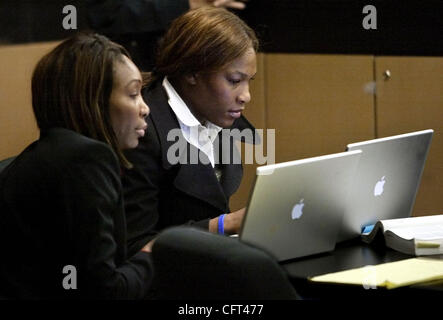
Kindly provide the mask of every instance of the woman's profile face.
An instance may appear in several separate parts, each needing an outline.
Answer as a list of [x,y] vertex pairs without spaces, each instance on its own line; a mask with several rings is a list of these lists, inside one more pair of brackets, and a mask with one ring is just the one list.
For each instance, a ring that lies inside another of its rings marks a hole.
[[124,56],[122,61],[118,61],[114,63],[113,78],[113,86],[110,98],[110,115],[112,126],[116,135],[120,148],[123,149],[135,148],[138,144],[138,139],[143,136],[147,127],[145,118],[149,113],[149,109],[143,99],[141,94],[142,82],[142,78],[138,69],[131,60]]
[[230,63],[222,69],[212,73],[197,73],[193,78],[195,82],[192,90],[194,93],[190,95],[191,100],[189,107],[196,118],[203,124],[207,121],[209,121],[223,128],[227,128],[231,126],[235,119],[239,118],[246,105],[251,99],[249,88],[249,83],[256,73],[256,53],[251,47],[241,56]]

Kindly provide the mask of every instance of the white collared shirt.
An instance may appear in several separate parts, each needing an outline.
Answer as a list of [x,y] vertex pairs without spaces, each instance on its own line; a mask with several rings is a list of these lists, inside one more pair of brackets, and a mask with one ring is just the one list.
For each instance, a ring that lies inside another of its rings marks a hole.
[[182,133],[186,141],[204,153],[208,158],[212,166],[215,167],[214,150],[213,142],[222,128],[208,121],[205,126],[198,121],[192,113],[186,104],[173,87],[166,77],[165,77],[162,84],[166,91],[168,96],[168,102],[176,116],[180,125]]

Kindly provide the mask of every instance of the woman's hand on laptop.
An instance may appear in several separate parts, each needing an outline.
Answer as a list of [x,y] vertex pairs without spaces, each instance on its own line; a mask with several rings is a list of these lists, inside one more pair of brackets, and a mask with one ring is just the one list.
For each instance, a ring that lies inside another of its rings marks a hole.
[[[246,207],[239,210],[226,214],[224,220],[224,233],[228,235],[234,234],[238,234],[240,231],[244,218],[246,210]],[[209,231],[214,233],[218,233],[218,229],[219,217],[218,217],[211,219],[209,223]]]
[[237,234],[239,233],[245,216],[246,208],[246,207],[239,210],[230,213],[225,216],[224,223],[224,228],[225,234]]

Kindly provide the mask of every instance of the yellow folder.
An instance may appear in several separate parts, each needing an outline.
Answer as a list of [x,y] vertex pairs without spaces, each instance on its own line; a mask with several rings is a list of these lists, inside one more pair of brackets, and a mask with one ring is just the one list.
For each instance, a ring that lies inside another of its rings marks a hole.
[[389,289],[425,282],[443,279],[443,257],[438,257],[414,258],[388,263],[381,264],[373,266],[367,266],[359,268],[317,276],[310,278],[311,281],[318,282],[361,285],[366,288],[385,287]]

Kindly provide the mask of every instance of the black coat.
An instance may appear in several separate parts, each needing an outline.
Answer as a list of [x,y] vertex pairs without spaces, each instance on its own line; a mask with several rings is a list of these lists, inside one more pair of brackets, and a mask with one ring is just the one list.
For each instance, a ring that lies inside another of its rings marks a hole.
[[[125,171],[123,175],[123,185],[128,228],[128,244],[131,252],[137,251],[147,240],[152,238],[160,231],[171,226],[185,224],[190,224],[208,230],[209,219],[230,211],[229,206],[229,198],[239,187],[242,176],[242,163],[230,164],[221,164],[222,178],[218,182],[214,169],[211,165],[200,162],[196,164],[171,164],[167,158],[168,149],[175,144],[175,141],[168,141],[167,137],[169,132],[174,129],[180,131],[180,126],[176,117],[169,105],[167,94],[159,80],[143,91],[144,98],[151,111],[147,121],[149,126],[145,135],[141,140],[138,147],[126,152],[128,160],[134,165],[133,169]],[[225,150],[230,150],[230,156],[239,155],[233,139],[228,140],[216,139],[214,145],[220,147],[215,150],[222,150],[219,144],[223,142],[228,144]],[[235,121],[231,129],[254,129],[246,119],[242,117]],[[186,142],[186,148],[188,156],[197,149]],[[216,157],[220,159],[227,155],[221,152]],[[252,140],[246,142],[255,142],[256,136]]]
[[[123,203],[119,162],[115,154],[108,145],[91,139],[69,130],[58,128],[49,130],[41,135],[40,139],[26,148],[0,175],[0,295],[13,298],[37,299],[42,298],[143,298],[153,277],[150,254],[139,252],[127,261],[126,234],[126,227]],[[65,290],[63,282],[69,276],[67,283],[73,285],[73,275],[77,276],[77,289]],[[64,266],[73,266],[77,269],[75,274],[71,270],[63,272]]]

